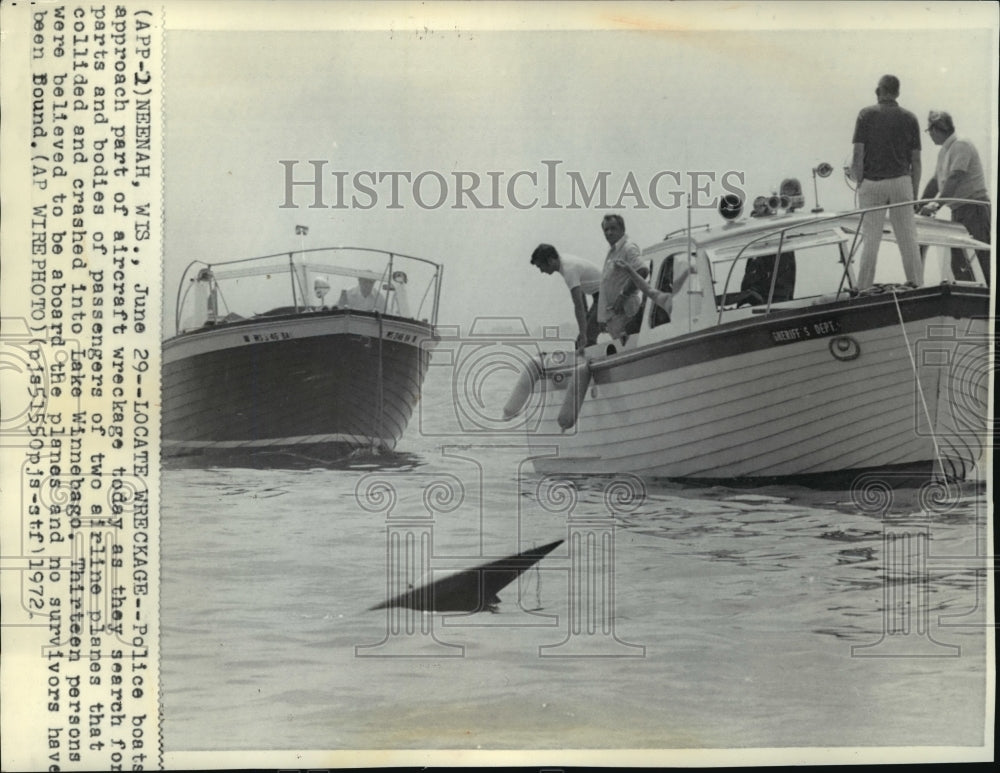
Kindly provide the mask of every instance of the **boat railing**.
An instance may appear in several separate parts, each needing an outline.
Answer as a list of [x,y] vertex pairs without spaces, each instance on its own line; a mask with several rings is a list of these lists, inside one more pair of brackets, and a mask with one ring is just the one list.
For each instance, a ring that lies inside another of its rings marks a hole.
[[709,223],[701,224],[690,227],[683,227],[669,232],[663,237],[663,241],[666,241],[679,234],[686,233],[697,229],[700,230],[702,229],[707,230],[713,226]]
[[[300,250],[221,261],[193,260],[184,270],[178,287],[175,311],[175,329],[178,334],[185,328],[183,317],[192,288],[202,285],[206,288],[205,310],[211,323],[218,322],[219,300],[232,312],[222,288],[227,282],[232,287],[242,279],[261,277],[272,280],[287,272],[290,284],[285,293],[291,304],[278,308],[289,313],[316,311],[328,307],[311,303],[308,282],[310,276],[315,277],[314,289],[322,304],[321,288],[329,292],[328,276],[370,280],[386,292],[376,313],[385,313],[389,308],[394,293],[398,316],[422,320],[436,326],[444,270],[442,265],[422,257],[373,248],[344,246]],[[400,297],[410,297],[406,289],[420,293],[419,303],[411,310],[409,302],[404,304]],[[243,304],[258,302],[260,298],[244,299]],[[259,315],[267,312],[255,311],[247,316]],[[203,302],[196,298],[193,303]]]
[[[841,229],[853,232],[853,238],[847,256],[843,261],[844,267],[835,295],[839,297],[844,291],[845,283],[850,284],[850,270],[861,233],[860,221],[866,213],[879,212],[883,216],[888,210],[903,207],[913,208],[933,201],[948,205],[957,204],[961,205],[970,204],[989,206],[989,202],[960,198],[925,198],[903,202],[872,207],[859,208],[854,210],[796,220],[781,227],[766,231],[746,242],[733,258],[729,259],[730,265],[721,297],[723,300],[729,296],[729,288],[735,267],[748,251],[761,243],[777,238],[778,242],[775,254],[775,260],[770,279],[770,286],[765,307],[757,313],[767,314],[771,311],[781,258],[787,234],[791,231],[805,229],[815,230],[815,226],[828,223],[835,226],[839,221]],[[859,223],[857,229],[844,229],[844,221],[858,217]],[[718,322],[722,322],[725,304],[720,302]],[[969,236],[970,247],[981,244]],[[979,248],[989,248],[988,244]]]

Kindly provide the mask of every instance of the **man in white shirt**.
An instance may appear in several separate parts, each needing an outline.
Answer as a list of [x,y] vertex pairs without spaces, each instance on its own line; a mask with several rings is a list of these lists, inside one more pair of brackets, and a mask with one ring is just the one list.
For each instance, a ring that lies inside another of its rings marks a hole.
[[358,285],[348,290],[343,291],[338,305],[358,311],[382,311],[381,293],[373,291],[375,281],[369,278],[361,277],[358,281]]
[[[985,202],[982,204],[946,204],[952,212],[952,221],[962,223],[973,238],[986,243],[991,243],[991,211],[983,168],[978,152],[971,142],[956,135],[952,117],[946,111],[929,111],[927,131],[934,143],[940,147],[936,167],[936,172],[923,191],[921,198],[959,198]],[[964,264],[964,255],[960,252],[953,252],[953,270],[957,279],[973,278]],[[977,257],[981,265],[986,281],[990,281],[989,252],[985,250],[977,251]],[[920,213],[924,215],[934,215],[943,203],[939,201],[930,201],[921,208]]]
[[648,277],[648,270],[640,260],[640,248],[626,237],[624,218],[617,214],[608,214],[602,219],[601,228],[610,247],[603,266],[598,313],[598,324],[614,338],[627,339],[628,335],[637,332],[639,320],[637,315],[641,306],[642,297],[622,263],[629,265],[643,278]]
[[[601,280],[601,272],[598,267],[587,261],[571,255],[562,255],[551,245],[542,243],[534,250],[531,257],[531,264],[537,267],[544,274],[560,273],[569,289],[579,330],[576,342],[577,351],[596,342],[598,332],[597,313]],[[593,296],[589,308],[586,301],[586,295]]]

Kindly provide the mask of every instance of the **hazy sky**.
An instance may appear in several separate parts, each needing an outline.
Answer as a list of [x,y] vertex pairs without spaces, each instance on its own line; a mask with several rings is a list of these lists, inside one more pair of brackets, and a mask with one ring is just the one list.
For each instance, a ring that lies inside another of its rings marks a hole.
[[[569,208],[571,171],[589,186],[605,171],[611,204],[633,176],[640,198],[626,195],[621,211],[632,239],[646,247],[686,222],[683,208],[658,209],[647,193],[654,178],[660,203],[667,206],[691,185],[688,172],[713,173],[704,200],[725,192],[720,183],[725,172],[742,173],[748,197],[772,193],[785,176],[799,176],[812,207],[812,166],[828,160],[838,171],[820,184],[820,200],[827,210],[853,204],[840,169],[849,155],[857,110],[873,102],[876,80],[886,71],[902,81],[901,102],[924,122],[929,108],[950,110],[960,132],[978,144],[990,181],[996,168],[996,4],[810,3],[808,14],[790,5],[705,4],[697,23],[674,6],[586,5],[584,15],[607,30],[560,30],[560,23],[522,22],[517,5],[503,8],[506,29],[471,29],[461,20],[423,30],[417,5],[387,21],[337,17],[337,4],[290,6],[280,19],[286,31],[220,31],[219,27],[274,27],[233,3],[202,24],[198,17],[166,16],[166,141],[165,318],[169,320],[180,269],[192,259],[231,259],[297,248],[296,224],[310,227],[305,246],[360,245],[402,251],[441,261],[446,266],[441,321],[467,326],[476,315],[523,316],[531,327],[572,319],[569,296],[560,278],[540,275],[528,262],[531,250],[542,240],[599,264],[607,250],[599,226],[605,207]],[[284,209],[284,159],[297,160],[296,177],[311,176],[310,159],[326,160],[326,203],[336,203],[334,171],[346,172],[345,191],[367,206],[372,199],[351,186],[356,172],[438,173],[449,184],[449,198],[439,207],[437,176],[424,175],[421,207],[400,176],[399,208],[390,208],[390,177],[374,186],[380,199],[371,208],[313,209],[308,191],[295,193],[299,209]],[[490,204],[490,171],[501,183],[498,209],[454,209],[456,171],[480,175],[478,198]],[[933,171],[937,150],[924,134],[924,182]],[[522,210],[507,197],[507,182],[519,171],[536,173],[537,185],[521,174],[513,190]],[[545,162],[553,162],[560,188],[549,192]],[[693,212],[695,224],[718,219],[711,209]],[[380,26],[380,30],[322,31],[330,26]]]

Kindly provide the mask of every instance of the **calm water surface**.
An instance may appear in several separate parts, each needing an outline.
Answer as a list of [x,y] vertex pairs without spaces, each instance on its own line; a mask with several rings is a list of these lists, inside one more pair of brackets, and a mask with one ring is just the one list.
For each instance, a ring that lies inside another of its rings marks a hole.
[[[169,469],[163,472],[162,649],[164,732],[169,750],[262,749],[482,748],[487,749],[976,745],[983,744],[986,658],[985,609],[985,494],[980,490],[818,491],[795,487],[744,489],[687,487],[648,481],[638,499],[606,499],[621,486],[614,478],[573,480],[571,491],[542,480],[522,464],[527,454],[513,439],[501,446],[463,445],[422,435],[416,416],[395,457],[325,467],[299,459],[298,469]],[[497,614],[413,616],[415,635],[390,638],[386,611],[365,611],[386,596],[386,519],[431,518],[436,569],[469,566],[522,548],[567,537],[567,516],[592,520],[599,532],[614,535],[614,589],[606,616],[594,612],[595,634],[571,632],[570,553],[565,544],[501,593]],[[449,389],[431,377],[421,411],[450,411]]]

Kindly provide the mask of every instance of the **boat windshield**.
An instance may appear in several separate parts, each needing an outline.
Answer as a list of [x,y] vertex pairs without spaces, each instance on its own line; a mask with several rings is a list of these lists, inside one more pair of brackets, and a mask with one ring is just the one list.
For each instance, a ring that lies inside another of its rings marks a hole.
[[[861,218],[868,210],[854,212],[775,225],[775,229],[750,238],[727,240],[706,248],[710,263],[720,321],[724,312],[746,307],[770,308],[771,304],[820,298],[831,299],[855,289],[857,271],[863,246],[860,233]],[[975,254],[990,247],[972,239],[961,225],[920,216],[917,220],[917,238],[924,266],[923,285],[951,282],[987,283]],[[886,219],[876,267],[875,284],[904,284],[903,266],[890,222]]]
[[177,332],[257,317],[318,312],[333,309],[387,314],[436,324],[443,266],[423,258],[367,248],[336,247],[293,252],[229,261],[212,262],[194,261],[184,271],[178,290],[175,320]]
[[745,241],[709,250],[712,272],[716,286],[716,302],[719,309],[764,305],[770,297],[774,303],[819,296],[837,291],[844,276],[845,236],[839,229],[827,228],[817,231],[802,231],[769,237],[748,245]]

